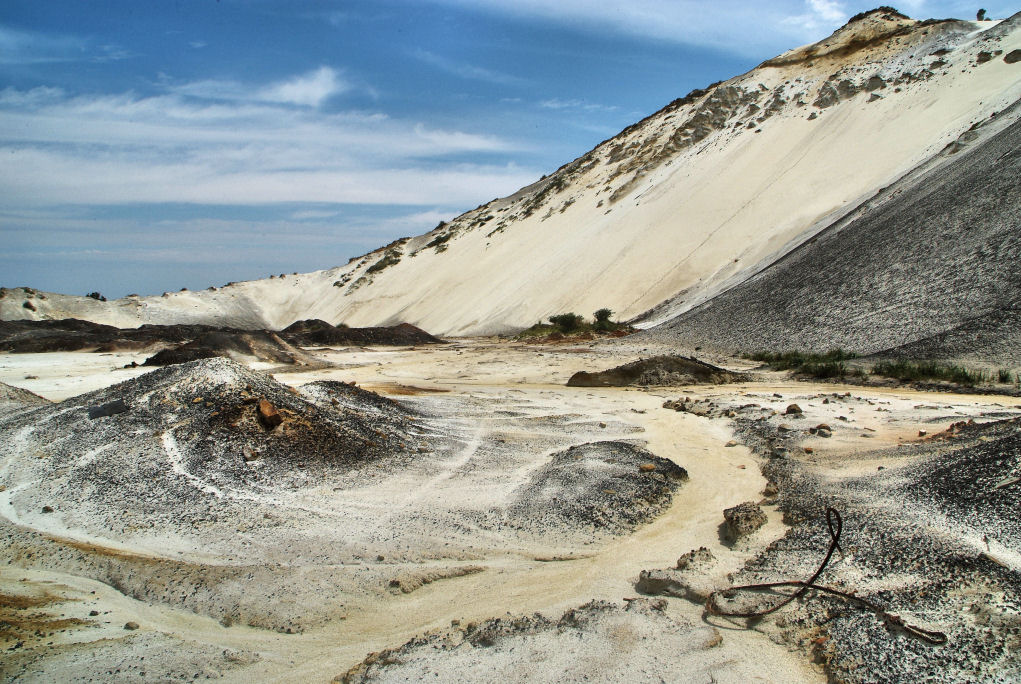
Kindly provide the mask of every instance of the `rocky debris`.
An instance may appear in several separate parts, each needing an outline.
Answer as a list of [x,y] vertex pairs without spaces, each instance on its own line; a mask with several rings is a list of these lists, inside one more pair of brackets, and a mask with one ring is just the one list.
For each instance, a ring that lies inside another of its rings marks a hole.
[[662,406],[663,408],[680,412],[689,413],[696,416],[714,418],[723,416],[728,417],[733,417],[734,411],[731,409],[721,407],[711,400],[707,399],[693,399],[690,397],[683,397],[677,400],[667,400]]
[[767,521],[766,515],[755,502],[745,502],[736,506],[724,510],[723,536],[728,542],[733,543],[753,533],[764,525]]
[[88,419],[93,420],[104,417],[108,417],[129,411],[125,402],[120,398],[115,400],[98,406],[88,407]]
[[263,398],[260,398],[257,404],[258,417],[263,426],[271,430],[283,422],[283,418],[279,412],[270,402]]
[[674,493],[688,477],[685,469],[642,448],[626,442],[606,441],[579,445],[554,454],[547,465],[538,470],[516,494],[514,503],[509,507],[509,515],[519,524],[540,531],[555,533],[565,526],[588,528],[608,534],[623,534],[651,520],[668,506]]
[[574,387],[628,386],[712,384],[719,384],[743,381],[747,376],[717,367],[694,358],[679,356],[657,356],[623,365],[606,371],[591,373],[582,371],[574,374],[566,385]]
[[1007,53],[1003,58],[1004,62],[1008,64],[1013,64],[1021,61],[1021,49],[1015,49]]
[[22,307],[28,310],[33,312],[37,311],[37,308],[31,301],[27,300],[23,302]]
[[[763,674],[761,664],[746,662],[719,648],[725,639],[717,628],[668,615],[663,599],[628,598],[626,607],[598,600],[567,611],[558,620],[539,615],[494,618],[478,624],[459,625],[412,639],[399,647],[369,654],[363,661],[333,680],[338,683],[349,684],[379,681],[474,680],[579,682],[584,681],[632,681],[639,675],[642,681],[673,681],[710,679],[709,672],[714,672],[730,681],[747,681]],[[779,672],[768,672],[765,676],[783,678]]]
[[790,416],[802,416],[803,412],[802,408],[798,404],[792,403],[785,409],[784,414]]
[[659,595],[683,598],[696,603],[704,603],[710,593],[717,589],[721,578],[712,572],[716,566],[716,559],[709,549],[702,547],[682,555],[678,560],[675,568],[658,570],[643,570],[635,587],[636,591],[648,595]]
[[409,594],[426,585],[442,580],[462,577],[479,573],[485,571],[486,567],[475,565],[468,565],[436,569],[405,572],[390,580],[387,584],[388,590],[393,594]]
[[123,627],[124,630],[131,631],[138,630],[141,626],[136,622],[130,621],[125,623]]
[[[764,474],[779,485],[777,503],[791,529],[732,578],[733,585],[807,578],[818,565],[830,541],[823,514],[824,506],[833,506],[844,518],[841,546],[845,560],[830,563],[820,583],[854,593],[923,628],[946,632],[950,646],[935,647],[877,619],[871,612],[834,598],[816,594],[756,623],[756,628],[806,651],[821,662],[831,680],[857,683],[880,681],[1015,681],[1021,674],[1021,667],[1012,646],[1021,635],[1021,578],[1007,559],[1021,552],[1021,524],[1016,517],[1017,495],[1010,485],[998,489],[996,484],[1021,474],[1021,420],[1015,418],[982,424],[964,421],[952,439],[930,439],[848,457],[870,462],[887,456],[889,464],[860,477],[830,477],[792,459],[770,459],[764,466]],[[753,439],[754,430],[768,430],[762,423],[747,422],[747,443],[767,455],[767,442]],[[761,596],[744,598],[761,605]]]

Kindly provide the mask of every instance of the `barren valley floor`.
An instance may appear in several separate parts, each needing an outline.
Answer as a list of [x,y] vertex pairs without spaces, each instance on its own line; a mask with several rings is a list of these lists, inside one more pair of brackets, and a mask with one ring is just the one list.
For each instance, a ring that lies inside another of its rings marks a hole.
[[[207,507],[227,500],[272,519],[272,529],[181,509],[187,532],[119,532],[115,515],[78,520],[63,514],[79,502],[59,499],[20,471],[11,454],[0,465],[0,542],[8,561],[0,567],[2,675],[21,681],[76,681],[216,678],[225,681],[330,681],[374,653],[433,631],[451,652],[447,666],[469,678],[485,671],[509,680],[615,679],[625,666],[635,681],[652,680],[683,664],[692,681],[826,681],[826,655],[771,617],[746,630],[744,622],[703,616],[703,605],[680,598],[642,610],[625,611],[642,570],[673,567],[680,555],[704,546],[718,559],[711,576],[720,586],[789,530],[773,498],[767,498],[762,446],[725,415],[703,416],[662,407],[684,396],[734,413],[753,411],[784,440],[797,433],[784,460],[817,478],[838,483],[911,466],[925,459],[914,447],[960,421],[990,422],[1021,414],[1021,399],[797,382],[771,372],[737,385],[638,388],[568,388],[565,381],[577,370],[604,370],[652,353],[627,344],[530,344],[488,339],[459,339],[441,347],[313,349],[333,365],[325,369],[268,368],[277,380],[296,389],[315,381],[342,381],[393,399],[414,412],[408,433],[425,445],[405,466],[359,472],[357,480],[340,484],[310,480],[295,465],[283,492],[269,486],[233,493],[193,470],[182,474],[190,487],[219,489]],[[520,495],[555,456],[576,445],[631,443],[684,468],[690,478],[677,488],[669,505],[636,525],[597,527],[546,521],[547,511],[522,503]],[[122,368],[145,354],[0,354],[0,381],[59,401],[142,375],[143,369]],[[467,629],[488,619],[541,613],[552,620],[593,600],[612,602],[612,630],[593,618],[587,637],[597,632],[610,652],[573,658],[566,673],[557,659],[565,629],[521,628],[523,646],[494,646],[483,665],[454,658]],[[412,649],[391,658],[395,669],[358,670],[350,678],[453,677],[458,673]],[[769,522],[734,545],[722,539],[723,510],[747,501],[761,503]],[[958,530],[955,539],[963,539],[1016,575],[1021,565],[1018,543]],[[775,579],[803,579],[814,558],[774,570]],[[916,619],[944,628],[947,616],[935,612]],[[747,370],[749,363],[731,358],[727,367]],[[647,631],[666,619],[669,634]],[[860,521],[847,514],[845,535]],[[832,436],[808,429],[826,423]],[[795,402],[803,413],[784,415]]]

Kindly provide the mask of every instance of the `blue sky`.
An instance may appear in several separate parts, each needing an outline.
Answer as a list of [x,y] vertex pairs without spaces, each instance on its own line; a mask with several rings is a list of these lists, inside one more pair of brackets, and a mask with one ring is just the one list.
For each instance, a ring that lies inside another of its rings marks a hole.
[[[278,273],[328,268],[404,235],[415,235],[487,200],[512,193],[696,87],[736,75],[791,47],[819,39],[874,3],[809,0],[695,2],[691,0],[319,0],[94,0],[2,0],[0,18],[0,284],[82,294],[98,289],[109,296],[203,287]],[[975,17],[975,3],[914,0],[896,6],[913,17]],[[1005,3],[986,3],[990,16],[1006,16],[1014,10]]]

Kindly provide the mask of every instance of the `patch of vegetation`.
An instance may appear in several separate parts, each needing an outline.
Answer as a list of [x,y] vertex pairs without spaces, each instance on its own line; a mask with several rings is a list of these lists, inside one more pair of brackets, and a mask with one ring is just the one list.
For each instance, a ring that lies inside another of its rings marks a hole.
[[856,353],[844,351],[838,347],[822,354],[802,351],[772,352],[763,351],[742,355],[747,359],[761,362],[776,370],[796,370],[807,364],[836,363],[856,358]]
[[375,263],[366,270],[366,275],[380,272],[387,268],[400,262],[400,255],[391,252],[384,255],[385,256]]
[[632,330],[627,324],[611,321],[613,311],[607,308],[601,308],[594,313],[594,318],[592,323],[587,322],[583,316],[571,312],[550,316],[547,323],[539,322],[518,334],[517,339],[535,337],[547,337],[554,334],[570,335],[595,332],[613,332],[621,330]]
[[903,381],[925,381],[940,380],[965,385],[974,385],[991,381],[991,376],[983,371],[973,370],[954,364],[941,364],[929,361],[916,362],[908,361],[891,361],[877,363],[871,370],[871,374],[893,378]]
[[997,374],[997,378],[1000,383],[1011,383],[1012,381],[1011,373],[1009,369],[999,369]]

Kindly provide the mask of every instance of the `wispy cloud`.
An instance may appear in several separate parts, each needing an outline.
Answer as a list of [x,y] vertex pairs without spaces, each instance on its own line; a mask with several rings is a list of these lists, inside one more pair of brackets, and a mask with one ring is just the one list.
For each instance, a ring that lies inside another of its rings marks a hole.
[[504,139],[362,112],[325,112],[312,106],[339,88],[330,74],[322,71],[254,89],[249,100],[222,98],[218,101],[202,98],[212,83],[184,84],[166,95],[141,97],[128,93],[100,96],[71,96],[56,87],[0,91],[0,154],[6,162],[0,168],[0,196],[17,199],[22,206],[43,206],[54,203],[109,204],[140,202],[170,202],[260,205],[283,202],[344,202],[370,204],[434,204],[465,205],[512,191],[532,180],[539,170],[525,170],[508,163],[464,164],[452,160],[467,153],[508,154],[522,149]]
[[168,84],[168,88],[179,95],[208,100],[266,102],[311,107],[318,107],[331,98],[349,91],[352,87],[335,68],[322,66],[317,69],[282,81],[263,86],[251,86],[232,80],[220,80],[210,79],[177,84]]
[[525,79],[509,74],[450,59],[426,50],[416,50],[411,54],[416,58],[443,71],[464,79],[480,81],[504,85],[522,85],[528,82]]
[[350,89],[349,85],[339,77],[338,73],[330,67],[323,66],[310,73],[268,86],[257,91],[256,98],[263,101],[317,107],[326,100]]
[[[618,33],[669,42],[711,47],[733,53],[770,54],[790,48],[792,44],[822,38],[821,32],[835,29],[852,13],[860,9],[857,1],[853,10],[845,10],[842,3],[831,0],[782,0],[754,3],[743,0],[718,0],[710,5],[701,0],[631,0],[626,3],[601,0],[460,0],[430,0],[437,3],[543,21],[552,21],[583,30]],[[796,21],[791,19],[813,18],[816,22]]]
[[615,106],[593,103],[577,99],[565,99],[553,98],[539,102],[539,106],[545,109],[558,110],[571,110],[595,112],[611,112],[616,111],[620,108]]

